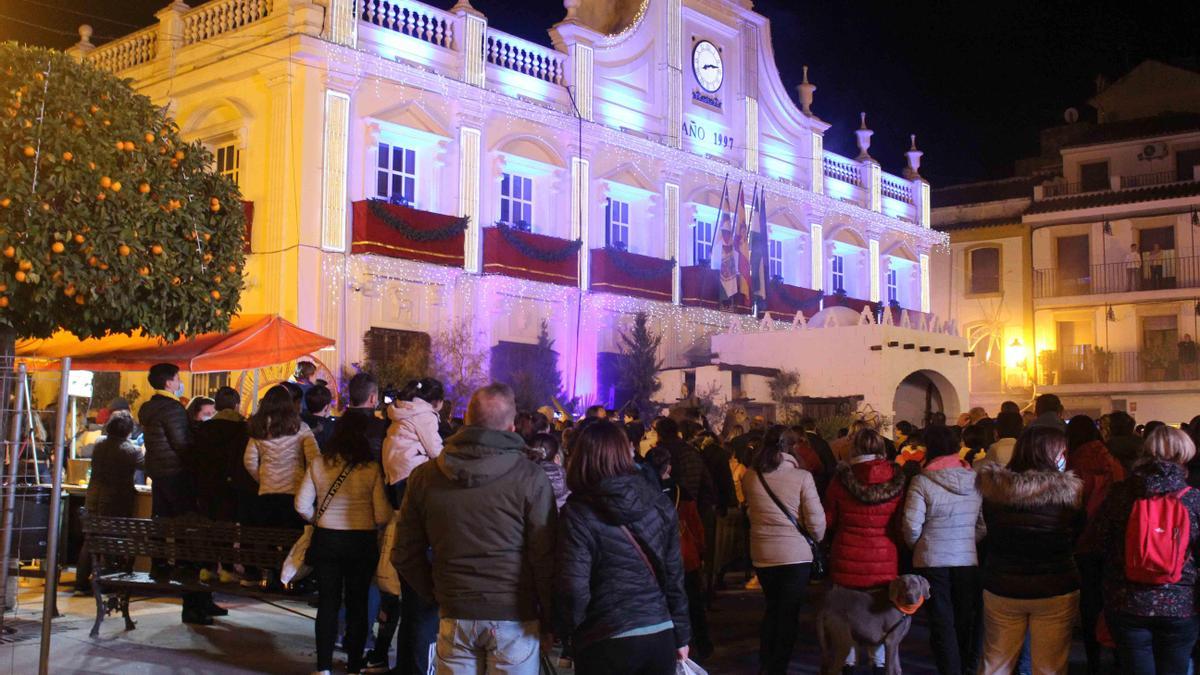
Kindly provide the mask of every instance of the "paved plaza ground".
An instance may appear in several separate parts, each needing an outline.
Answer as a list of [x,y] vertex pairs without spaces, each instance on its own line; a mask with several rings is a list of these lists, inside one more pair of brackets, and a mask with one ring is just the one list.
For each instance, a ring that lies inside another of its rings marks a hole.
[[[105,620],[98,638],[88,637],[94,616],[94,600],[61,593],[59,599],[62,616],[54,621],[50,673],[177,674],[195,675],[211,673],[310,673],[314,662],[312,609],[303,602],[290,602],[278,607],[243,598],[217,596],[218,602],[231,611],[208,628],[181,625],[178,598],[140,599],[133,604],[132,613],[138,628],[126,633],[119,615]],[[710,616],[716,652],[706,665],[712,674],[751,675],[757,672],[757,629],[763,603],[760,591],[735,590],[721,593]],[[0,639],[0,672],[24,675],[37,672],[42,588],[39,580],[23,580],[17,610],[9,615],[9,623],[18,627],[16,634]],[[904,672],[919,675],[936,672],[931,662],[924,619],[920,614],[903,648]],[[814,602],[805,613],[790,673],[807,675],[818,673],[819,652],[812,629]],[[1077,643],[1072,660],[1072,672],[1082,672],[1082,653]],[[338,666],[344,668],[344,655],[337,654]]]

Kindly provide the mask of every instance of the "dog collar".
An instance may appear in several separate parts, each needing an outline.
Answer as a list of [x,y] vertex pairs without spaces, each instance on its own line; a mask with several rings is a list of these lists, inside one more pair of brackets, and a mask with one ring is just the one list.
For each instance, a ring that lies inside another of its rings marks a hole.
[[916,613],[922,605],[925,599],[920,597],[916,603],[910,604],[893,603],[896,608],[902,613],[906,615],[912,615]]

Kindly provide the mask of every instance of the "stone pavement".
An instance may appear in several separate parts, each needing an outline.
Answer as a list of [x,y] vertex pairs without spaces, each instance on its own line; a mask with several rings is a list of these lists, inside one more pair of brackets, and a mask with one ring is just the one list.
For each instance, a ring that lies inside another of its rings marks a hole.
[[[212,627],[185,626],[179,622],[179,599],[163,598],[136,601],[130,610],[138,628],[126,633],[119,615],[106,619],[96,640],[88,636],[94,616],[94,600],[60,593],[59,608],[63,615],[54,621],[50,673],[188,674],[229,673],[310,673],[315,660],[312,618],[316,610],[301,602],[286,603],[282,608],[242,598],[218,596],[218,602],[231,610],[229,616],[217,619]],[[721,593],[710,616],[711,632],[718,649],[705,665],[713,675],[752,675],[757,672],[757,632],[762,609],[761,591],[732,590]],[[40,581],[23,579],[17,610],[9,614],[9,623],[18,626],[16,635],[0,638],[0,675],[37,673],[42,585]],[[812,626],[820,590],[814,586],[814,597],[806,606],[790,673],[807,675],[818,673],[819,650]],[[935,673],[928,647],[928,635],[922,612],[918,616],[902,650],[904,673],[916,675]],[[1077,642],[1072,659],[1072,672],[1082,672],[1082,651]],[[344,673],[344,655],[337,653],[336,658]]]

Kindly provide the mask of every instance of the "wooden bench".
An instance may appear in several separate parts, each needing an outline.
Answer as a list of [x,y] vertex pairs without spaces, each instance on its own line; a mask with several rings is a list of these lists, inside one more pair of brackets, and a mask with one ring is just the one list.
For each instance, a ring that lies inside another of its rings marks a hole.
[[127,570],[137,556],[181,561],[213,568],[219,563],[228,568],[236,564],[279,570],[300,533],[294,529],[250,527],[230,522],[216,522],[192,517],[144,519],[84,515],[82,522],[83,530],[93,561],[94,577],[92,583],[96,604],[96,617],[90,636],[96,637],[104,617],[119,610],[125,620],[126,631],[137,627],[129,613],[130,592],[151,595],[177,595],[188,592],[211,592],[255,598],[263,601],[297,599],[297,594],[269,593],[257,587],[247,588],[237,583],[203,583],[191,577],[185,580],[154,578],[150,574],[123,570],[106,572],[105,561],[128,560]]

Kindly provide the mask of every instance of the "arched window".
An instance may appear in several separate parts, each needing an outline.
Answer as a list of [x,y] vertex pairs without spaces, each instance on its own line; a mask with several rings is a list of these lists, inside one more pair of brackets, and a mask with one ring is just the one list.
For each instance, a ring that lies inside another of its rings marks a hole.
[[967,285],[970,294],[979,294],[1000,293],[1001,279],[1001,252],[999,246],[988,246],[971,249],[967,253]]

